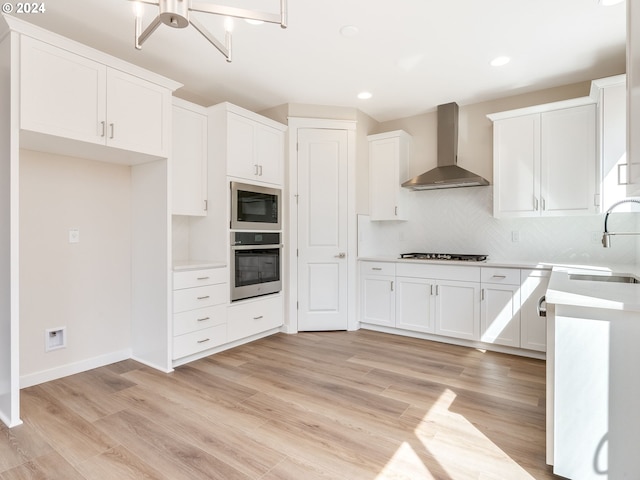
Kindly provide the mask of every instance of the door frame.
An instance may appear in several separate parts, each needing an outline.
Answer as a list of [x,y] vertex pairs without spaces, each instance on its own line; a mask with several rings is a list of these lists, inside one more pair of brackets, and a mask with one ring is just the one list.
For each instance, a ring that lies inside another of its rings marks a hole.
[[298,332],[298,264],[297,260],[298,240],[297,202],[298,186],[298,156],[297,149],[298,129],[322,129],[347,130],[347,218],[347,330],[351,331],[359,329],[356,313],[357,297],[356,273],[357,269],[357,227],[356,204],[356,121],[294,117],[288,117],[288,157],[286,178],[288,179],[288,190],[285,195],[289,202],[283,202],[285,209],[284,216],[287,220],[283,233],[285,240],[283,259],[288,263],[283,267],[285,290],[285,324],[283,328],[285,332],[293,334]]

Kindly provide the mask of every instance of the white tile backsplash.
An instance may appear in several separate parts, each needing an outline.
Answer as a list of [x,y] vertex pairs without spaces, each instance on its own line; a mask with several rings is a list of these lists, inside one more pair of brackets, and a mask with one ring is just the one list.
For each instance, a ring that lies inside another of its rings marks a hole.
[[[621,264],[636,263],[638,236],[617,236],[612,238],[612,247],[608,249],[602,247],[600,241],[603,228],[604,215],[531,218],[497,219],[492,216],[492,186],[413,192],[409,195],[408,221],[372,222],[367,215],[358,215],[358,253],[360,257],[379,256],[396,256],[405,252],[473,253],[488,254],[491,260],[562,263]],[[615,213],[609,217],[609,231],[637,231],[639,215],[633,213]],[[519,237],[519,241],[513,241],[514,236]]]

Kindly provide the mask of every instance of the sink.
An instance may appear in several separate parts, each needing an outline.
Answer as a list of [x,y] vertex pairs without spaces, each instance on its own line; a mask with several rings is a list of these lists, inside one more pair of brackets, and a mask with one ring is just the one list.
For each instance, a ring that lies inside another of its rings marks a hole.
[[581,280],[588,281],[605,282],[622,283],[626,283],[635,284],[640,283],[640,279],[634,276],[622,274],[622,275],[615,274],[611,275],[607,275],[575,274],[569,274],[569,280]]

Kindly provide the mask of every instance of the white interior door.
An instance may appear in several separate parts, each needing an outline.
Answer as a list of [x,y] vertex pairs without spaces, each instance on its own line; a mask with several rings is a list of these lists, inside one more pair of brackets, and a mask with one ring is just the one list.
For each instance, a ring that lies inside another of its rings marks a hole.
[[347,275],[348,267],[346,255],[348,246],[347,215],[348,136],[346,130],[316,129],[298,129],[298,330],[303,331],[334,330],[346,330],[348,325],[347,298]]

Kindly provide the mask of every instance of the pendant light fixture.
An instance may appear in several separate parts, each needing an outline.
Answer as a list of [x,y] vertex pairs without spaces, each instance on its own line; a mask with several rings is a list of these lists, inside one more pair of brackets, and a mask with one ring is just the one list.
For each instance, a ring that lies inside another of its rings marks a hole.
[[[211,4],[205,1],[189,0],[136,0],[134,10],[136,18],[135,25],[135,49],[141,49],[142,45],[148,38],[162,23],[174,28],[184,28],[191,25],[217,49],[223,54],[228,62],[232,62],[231,39],[231,29],[230,22],[225,22],[225,39],[224,43],[215,37],[196,19],[190,16],[190,12],[193,11],[244,19],[279,24],[283,28],[287,28],[287,0],[280,0],[280,14],[260,12],[228,6]],[[156,5],[159,9],[158,15],[143,31],[142,24],[142,3]]]

